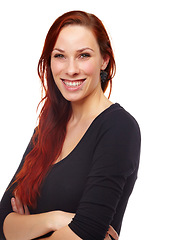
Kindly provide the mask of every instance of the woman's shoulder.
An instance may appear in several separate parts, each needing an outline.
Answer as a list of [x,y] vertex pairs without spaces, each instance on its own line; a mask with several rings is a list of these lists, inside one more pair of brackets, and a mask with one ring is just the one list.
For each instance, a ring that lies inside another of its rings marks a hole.
[[[112,170],[114,172],[116,171],[125,173],[128,177],[134,170],[138,165],[139,161],[141,141],[141,138],[139,126],[137,122],[133,116],[123,108],[120,104],[117,103],[112,105],[101,114],[97,123],[95,126],[97,133],[95,144],[97,151],[98,157],[103,156],[106,154],[108,155],[102,159],[102,161],[115,167],[115,171],[113,167]],[[118,171],[116,168],[118,165]]]
[[136,130],[140,131],[139,125],[136,119],[123,107],[118,103],[114,103],[116,104],[113,104],[103,112],[102,113],[100,116],[100,120],[101,124],[104,128],[119,128],[127,128],[138,129]]

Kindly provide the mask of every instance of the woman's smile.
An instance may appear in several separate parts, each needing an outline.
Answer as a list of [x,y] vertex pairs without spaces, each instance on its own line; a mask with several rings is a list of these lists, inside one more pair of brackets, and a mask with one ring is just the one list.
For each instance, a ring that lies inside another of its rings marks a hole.
[[86,79],[87,78],[83,79],[73,80],[63,79],[61,78],[62,81],[66,89],[70,91],[74,91],[79,90],[82,86],[84,82]]

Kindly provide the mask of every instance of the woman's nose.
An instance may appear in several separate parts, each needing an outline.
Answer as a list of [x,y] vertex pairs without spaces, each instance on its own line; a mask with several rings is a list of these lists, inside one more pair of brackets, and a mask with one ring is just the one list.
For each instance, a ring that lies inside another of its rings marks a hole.
[[79,68],[77,63],[76,60],[72,60],[74,59],[70,60],[69,59],[66,69],[66,74],[70,75],[71,76],[75,75],[79,73]]

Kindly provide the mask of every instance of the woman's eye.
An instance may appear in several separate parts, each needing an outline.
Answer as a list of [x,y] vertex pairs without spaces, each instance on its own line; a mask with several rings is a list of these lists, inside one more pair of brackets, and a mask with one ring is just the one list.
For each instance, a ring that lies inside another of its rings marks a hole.
[[82,58],[89,58],[90,56],[90,54],[88,53],[83,53],[79,56]]
[[54,58],[64,58],[64,55],[62,54],[56,54],[55,53]]

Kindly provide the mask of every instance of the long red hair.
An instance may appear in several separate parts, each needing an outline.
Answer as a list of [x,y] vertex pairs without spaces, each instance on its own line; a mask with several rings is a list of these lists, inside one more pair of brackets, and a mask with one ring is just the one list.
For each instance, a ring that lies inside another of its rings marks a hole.
[[15,181],[16,185],[14,191],[17,196],[22,202],[30,207],[35,208],[39,194],[40,186],[47,173],[52,165],[60,155],[66,134],[66,127],[72,113],[71,104],[62,95],[55,83],[52,74],[50,64],[51,58],[51,54],[61,29],[65,26],[75,24],[88,27],[94,34],[100,47],[100,51],[103,57],[108,56],[110,59],[107,67],[105,70],[107,73],[107,81],[100,84],[104,93],[110,81],[110,92],[112,85],[112,79],[116,71],[114,56],[108,35],[102,23],[95,15],[80,11],[72,11],[64,14],[58,18],[56,20],[51,27],[46,37],[42,53],[38,65],[38,72],[42,85],[42,89],[44,92],[44,96],[41,101],[43,106],[39,116],[39,122],[33,137],[32,139],[33,147],[32,151],[26,156],[24,164],[17,176]]

